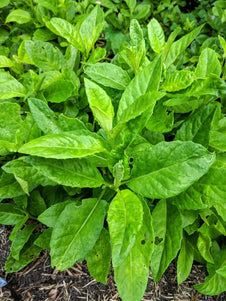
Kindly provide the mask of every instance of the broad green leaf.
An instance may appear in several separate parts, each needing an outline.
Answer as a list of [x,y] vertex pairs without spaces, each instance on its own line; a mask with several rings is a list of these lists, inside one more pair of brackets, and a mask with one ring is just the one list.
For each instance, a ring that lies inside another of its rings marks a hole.
[[25,50],[28,56],[38,68],[45,70],[45,71],[58,70],[62,68],[64,62],[64,58],[62,54],[58,48],[50,43],[46,42],[38,41],[34,41],[28,40],[26,41],[25,42]]
[[201,31],[204,25],[201,25],[193,30],[193,31],[187,34],[175,42],[174,42],[170,48],[166,57],[165,62],[166,68],[168,68],[171,64],[175,63],[174,62],[177,58],[191,43],[199,34]]
[[38,126],[44,133],[45,134],[58,134],[63,132],[67,132],[81,130],[86,130],[86,128],[84,124],[79,120],[75,118],[71,118],[67,117],[62,114],[57,118],[56,114],[52,111],[44,101],[34,98],[29,98],[28,101],[29,107],[33,117]]
[[19,150],[20,153],[23,153],[46,158],[62,159],[77,158],[85,157],[93,154],[106,151],[102,145],[100,140],[86,134],[86,132],[78,131],[78,134],[72,133],[66,133],[54,134],[42,136],[23,145]]
[[224,117],[221,119],[220,119],[221,117],[217,115],[221,115],[220,110],[216,110],[216,114],[215,114],[212,128],[211,128],[209,133],[210,137],[210,146],[222,151],[226,151],[226,117]]
[[208,263],[207,265],[208,275],[205,282],[200,284],[197,284],[193,287],[197,290],[202,294],[211,295],[211,296],[218,295],[226,291],[226,273],[225,269],[226,261],[226,251],[223,247],[222,251],[218,246],[214,246],[212,254],[214,260],[214,264]]
[[173,127],[174,121],[174,112],[170,112],[170,114],[167,110],[167,108],[161,101],[159,102],[158,102],[154,109],[154,111],[153,113],[145,125],[147,129],[153,132],[161,133],[165,133],[171,131]]
[[25,87],[12,76],[9,74],[4,72],[0,72],[0,90],[1,92],[0,99],[8,99],[14,97],[24,97],[26,93],[26,91]]
[[65,101],[72,95],[74,88],[74,86],[71,81],[67,80],[56,80],[44,90],[44,95],[47,101],[49,102],[56,103],[60,103]]
[[118,109],[117,114],[117,119],[120,120],[120,116],[124,114],[137,99],[148,92],[153,92],[151,93],[157,92],[161,78],[162,66],[161,58],[157,57],[156,59],[138,73],[135,77],[129,84],[123,94],[120,100]]
[[133,12],[135,8],[137,3],[136,4],[136,0],[125,0],[126,3],[129,8],[131,13],[133,13]]
[[218,54],[213,50],[209,48],[205,48],[201,53],[196,69],[195,74],[196,72],[196,76],[201,78],[211,76],[209,75],[213,74],[219,77],[221,73],[221,65],[218,59]]
[[59,217],[56,224],[53,229],[50,245],[51,251],[51,262],[52,266],[56,266],[57,269],[62,271],[73,266],[76,261],[85,257],[87,253],[91,251],[99,237],[103,227],[104,220],[106,213],[106,201],[99,199],[84,199],[81,206],[77,206],[74,204],[68,204]]
[[192,245],[190,243],[188,238],[184,235],[182,242],[180,251],[177,262],[177,280],[178,284],[180,284],[187,279],[191,271],[192,266],[194,258],[194,253]]
[[88,55],[95,43],[98,39],[102,31],[104,24],[104,13],[102,9],[98,4],[94,8],[84,20],[80,26],[79,28],[79,32],[84,46],[86,50],[86,56],[88,56]]
[[165,43],[165,36],[162,28],[159,22],[154,18],[152,18],[150,22],[148,24],[148,35],[151,47],[155,53],[160,53]]
[[31,192],[28,203],[27,209],[30,214],[35,217],[39,215],[46,210],[47,207],[44,199],[39,191],[40,190],[35,190]]
[[4,55],[0,55],[0,68],[4,68],[9,67],[7,68],[14,66],[13,62],[8,58],[5,56]]
[[113,166],[113,169],[114,183],[115,187],[121,186],[120,185],[122,180],[124,176],[125,171],[124,167],[123,162],[124,161],[120,160]]
[[200,143],[206,147],[210,144],[209,143],[210,130],[213,119],[214,114],[216,109],[216,105],[212,104],[208,104],[201,107],[192,114],[185,120],[180,128],[177,132],[175,138],[176,140],[187,141],[195,141],[193,142]]
[[110,98],[103,89],[96,84],[87,79],[85,79],[85,86],[87,97],[89,104],[94,116],[97,120],[101,127],[107,131],[110,131],[112,128],[113,119],[114,115],[114,109]]
[[25,213],[13,204],[3,203],[5,204],[0,204],[0,224],[7,225],[14,225],[24,219],[25,215]]
[[22,250],[24,246],[28,241],[32,233],[37,227],[39,225],[35,224],[31,224],[26,226],[19,232],[18,232],[12,243],[11,248],[11,255],[14,259],[19,260],[21,250]]
[[52,232],[52,228],[47,228],[49,229],[44,230],[34,242],[34,246],[35,245],[41,248],[42,249],[44,249],[49,250],[50,248],[50,243]]
[[226,42],[224,38],[219,35],[218,34],[218,38],[222,47],[224,52],[223,57],[226,58]]
[[119,191],[111,203],[108,212],[108,216],[107,221],[108,221],[110,237],[112,249],[112,259],[114,267],[120,266],[130,252],[135,243],[137,236],[142,225],[143,217],[143,211],[142,204],[138,197],[134,193],[129,190],[123,190]]
[[91,53],[87,62],[87,63],[94,64],[104,59],[106,55],[106,49],[101,47],[96,47]]
[[38,221],[39,221],[43,224],[49,227],[53,227],[55,226],[60,215],[68,204],[73,202],[72,200],[68,200],[68,201],[61,202],[53,205],[47,209],[38,216]]
[[154,281],[157,282],[161,277],[167,268],[170,263],[176,256],[180,248],[183,235],[182,228],[182,221],[180,213],[176,207],[170,204],[165,200],[161,200],[155,207],[152,214],[154,232],[155,234],[155,245],[151,260],[151,269]]
[[0,8],[2,8],[6,6],[10,3],[10,0],[0,0]]
[[0,180],[0,201],[3,199],[7,199],[20,196],[25,194],[21,187],[12,174],[9,174],[3,173]]
[[27,157],[26,161],[36,168],[38,171],[49,179],[59,184],[72,187],[100,187],[104,182],[103,178],[97,169],[88,160],[84,159],[72,159],[62,160],[50,159],[35,157]]
[[202,233],[199,233],[197,244],[198,249],[201,255],[207,262],[214,263],[213,259],[210,252],[210,249],[212,245],[212,241],[210,237],[209,236]]
[[118,291],[121,298],[125,301],[139,301],[141,300],[146,289],[149,273],[149,265],[151,257],[153,250],[153,246],[154,236],[152,224],[152,219],[150,214],[150,210],[144,200],[142,200],[143,210],[144,210],[143,219],[143,223],[141,228],[138,234],[134,245],[127,257],[122,264],[114,268],[114,276]]
[[14,22],[19,23],[17,24],[22,24],[27,23],[31,21],[31,16],[29,12],[21,9],[16,9],[12,11],[7,17],[5,23]]
[[45,27],[43,28],[39,28],[35,30],[33,34],[33,38],[31,38],[35,41],[41,41],[46,42],[56,39],[56,35],[46,28]]
[[39,255],[42,249],[39,247],[33,244],[33,243],[37,237],[36,233],[35,235],[34,233],[21,251],[19,260],[15,260],[10,254],[5,264],[5,269],[7,273],[17,272],[18,271],[22,269],[26,266],[31,262],[35,260]]
[[180,71],[176,71],[168,76],[167,76],[165,81],[163,82],[162,87],[165,90],[169,92],[173,92],[181,90],[186,88],[191,85],[196,78],[195,73],[191,71],[186,70],[182,70]]
[[57,35],[58,35],[64,38],[76,48],[82,52],[83,54],[85,51],[85,46],[83,43],[82,39],[78,30],[78,28],[74,27],[72,24],[67,21],[63,19],[54,17],[55,18],[51,18],[50,21],[45,21],[47,28]]
[[88,65],[85,69],[85,74],[87,74],[91,79],[100,84],[104,86],[110,87],[119,90],[124,90],[128,85],[131,80],[127,72],[125,71],[120,67],[116,65],[107,63],[95,63],[97,64]]
[[147,92],[147,93],[143,95],[136,99],[135,100],[127,109],[128,110],[119,111],[117,115],[118,123],[125,123],[139,116],[148,109],[150,115],[151,115],[157,100],[161,99],[165,94],[162,92]]
[[87,264],[89,272],[93,278],[102,283],[105,284],[107,283],[107,277],[110,272],[111,264],[111,248],[110,239],[108,231],[104,228],[103,229],[99,238],[94,246],[94,248],[90,251],[86,257]]
[[127,182],[128,187],[143,196],[155,199],[172,197],[184,191],[206,173],[215,160],[215,155],[210,153],[201,145],[189,142],[172,141],[174,142],[161,142],[154,146],[149,150],[143,152],[135,158],[133,167],[131,177]]
[[10,161],[3,166],[2,169],[6,172],[12,174],[17,178],[21,179],[27,182],[28,184],[29,191],[33,190],[33,189],[39,185],[45,186],[50,185],[54,185],[54,182],[53,182],[46,178],[32,166],[26,162],[24,156],[20,158],[15,160]]

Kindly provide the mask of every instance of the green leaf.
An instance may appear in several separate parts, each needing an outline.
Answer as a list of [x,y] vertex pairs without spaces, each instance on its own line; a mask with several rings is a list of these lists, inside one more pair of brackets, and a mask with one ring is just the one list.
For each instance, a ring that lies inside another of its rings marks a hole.
[[154,232],[155,234],[155,245],[151,260],[151,269],[154,281],[157,282],[161,277],[167,268],[170,263],[176,256],[180,248],[183,235],[182,228],[182,221],[180,213],[176,207],[170,204],[165,200],[161,200],[155,207],[152,214]]
[[131,79],[130,78],[127,72],[125,71],[120,67],[116,65],[107,63],[95,63],[97,64],[88,65],[85,69],[85,74],[87,74],[91,79],[100,84],[104,86],[113,88],[119,90],[124,90],[128,85]]
[[8,58],[6,56],[2,55],[0,55],[0,68],[6,68],[6,67],[10,68],[10,67],[14,66],[13,62]]
[[52,266],[56,266],[57,269],[62,271],[73,266],[76,261],[86,256],[86,254],[92,250],[95,244],[98,239],[102,229],[104,220],[106,213],[106,201],[99,199],[83,199],[82,205],[77,207],[75,204],[68,204],[59,217],[56,224],[53,229],[50,245],[51,251],[51,262]]
[[201,53],[195,72],[197,77],[204,78],[202,77],[207,77],[213,74],[219,77],[221,73],[221,65],[218,59],[218,54],[213,50],[209,48],[205,48]]
[[21,250],[20,255],[20,259],[18,260],[16,260],[10,255],[7,260],[5,264],[5,269],[7,273],[17,272],[18,271],[22,269],[26,266],[31,262],[35,260],[39,255],[41,251],[41,248],[37,246],[36,247],[33,243],[37,237],[37,235],[33,234],[29,240],[25,245],[23,249]]
[[9,225],[14,225],[18,223],[22,220],[23,220],[25,216],[24,212],[14,205],[13,204],[3,203],[5,204],[0,204],[0,224]]
[[209,104],[201,107],[192,114],[185,120],[180,128],[177,132],[175,138],[176,140],[187,141],[193,141],[197,143],[200,143],[206,147],[210,144],[209,143],[210,130],[216,108],[216,104]]
[[34,216],[38,216],[39,215],[44,211],[46,210],[46,204],[44,199],[41,195],[39,191],[40,190],[33,190],[29,198],[27,209],[30,214]]
[[122,264],[114,268],[114,276],[118,291],[121,298],[125,301],[139,301],[141,300],[146,289],[149,273],[149,264],[153,249],[154,233],[153,234],[152,219],[150,214],[150,210],[144,200],[142,200],[143,210],[144,210],[143,219],[143,224],[138,234],[134,245],[127,257]]
[[25,194],[21,187],[12,174],[9,174],[3,173],[0,180],[0,201],[3,199],[7,199],[17,197]]
[[83,157],[97,153],[106,151],[102,145],[100,140],[86,134],[86,132],[78,131],[78,134],[73,133],[69,133],[53,134],[40,137],[25,144],[19,149],[19,153],[23,153],[38,156],[46,158],[65,159],[74,158],[79,158]]
[[47,228],[49,229],[44,230],[34,242],[35,245],[43,249],[49,250],[50,248],[50,242],[52,233],[52,229],[51,228]]
[[100,187],[104,182],[103,178],[99,172],[88,160],[84,159],[72,159],[62,160],[50,159],[34,157],[27,157],[26,161],[36,168],[38,171],[49,179],[59,184],[72,187]]
[[165,36],[162,28],[159,22],[154,18],[152,18],[150,22],[148,24],[148,35],[151,47],[155,53],[160,53],[165,43]]
[[167,76],[165,81],[163,82],[162,87],[165,90],[169,92],[173,92],[181,90],[186,88],[191,85],[196,78],[195,73],[191,71],[186,70],[182,70],[180,71],[176,71],[168,76]]
[[65,101],[71,96],[74,89],[74,86],[71,81],[67,80],[56,80],[44,90],[44,95],[47,101],[50,102],[56,103],[60,103]]
[[166,57],[165,62],[166,68],[168,68],[171,64],[175,63],[174,62],[177,58],[191,43],[199,34],[201,31],[204,25],[202,25],[196,28],[188,34],[187,34],[175,42],[174,42],[170,48]]
[[112,128],[113,119],[114,115],[114,109],[110,98],[102,88],[101,88],[96,84],[87,79],[85,79],[85,87],[88,100],[89,104],[94,116],[97,120],[101,127],[107,131],[110,131]]
[[0,0],[0,8],[2,8],[6,6],[10,3],[10,0]]
[[24,97],[26,93],[26,91],[25,87],[12,76],[9,74],[4,72],[0,72],[0,88],[1,92],[0,99],[9,99],[13,97]]
[[102,283],[105,284],[107,283],[107,277],[110,272],[111,264],[111,248],[110,239],[108,231],[104,228],[103,229],[99,238],[94,246],[94,248],[90,251],[86,257],[87,264],[89,272],[93,278]]
[[10,250],[11,248],[11,255],[14,259],[19,260],[20,256],[20,253],[24,246],[28,241],[32,233],[37,227],[38,225],[31,224],[26,226],[19,232],[18,232],[13,241]]
[[202,233],[199,233],[197,244],[198,249],[201,255],[207,262],[214,263],[213,259],[210,252],[210,249],[212,245],[212,242],[211,237]]
[[44,7],[50,10],[55,14],[57,14],[57,13],[59,2],[58,0],[35,0],[35,2]]
[[117,119],[120,120],[120,116],[122,116],[138,98],[142,96],[148,92],[153,92],[151,93],[157,92],[159,85],[161,77],[162,67],[161,59],[162,58],[158,57],[156,59],[138,73],[130,83],[124,92],[120,100],[118,109],[117,114]]
[[67,21],[63,19],[54,17],[55,18],[51,18],[50,21],[46,21],[45,23],[48,29],[50,30],[57,35],[58,35],[66,39],[72,45],[83,53],[85,52],[85,46],[83,43],[82,39],[78,30],[78,28],[74,27],[72,24]]
[[177,280],[178,284],[180,284],[187,279],[191,271],[192,266],[194,258],[194,253],[193,248],[188,239],[185,235],[184,235],[181,246],[181,249],[178,257],[177,264]]
[[173,142],[161,142],[154,146],[149,150],[143,152],[135,158],[133,167],[131,177],[127,182],[128,187],[143,196],[155,199],[172,197],[184,191],[206,173],[215,160],[215,155],[210,153],[201,145],[190,142],[185,142],[175,141]]
[[226,273],[225,269],[226,261],[226,251],[225,249],[219,250],[221,249],[217,246],[216,248],[216,242],[212,253],[214,261],[214,263],[213,264],[209,263],[207,265],[208,275],[205,282],[194,286],[196,290],[198,290],[201,294],[212,295],[210,296],[218,295],[226,291]]
[[134,193],[129,190],[123,190],[119,191],[111,203],[108,212],[108,216],[107,221],[108,221],[110,237],[112,249],[112,259],[114,267],[120,266],[125,259],[128,255],[135,243],[137,236],[142,225],[143,217],[143,211],[142,204],[138,197]]
[[151,115],[155,105],[157,101],[165,95],[163,92],[147,92],[147,93],[143,95],[136,99],[135,100],[127,109],[122,111],[118,111],[117,118],[118,119],[118,123],[125,123],[139,116],[148,109],[150,115]]
[[47,209],[38,216],[38,221],[39,221],[43,224],[49,227],[53,227],[55,226],[60,215],[68,204],[73,202],[75,201],[69,200],[67,201],[61,202],[53,205]]
[[29,12],[21,9],[16,9],[12,11],[7,17],[5,23],[14,22],[18,23],[19,24],[23,24],[27,23],[31,21],[31,16]]
[[222,47],[224,52],[223,57],[226,58],[226,42],[224,38],[219,35],[218,34],[218,38]]
[[58,48],[56,46],[54,47],[51,43],[39,41],[34,41],[29,40],[25,41],[25,50],[28,56],[38,68],[42,69],[45,71],[58,70],[62,68],[64,62],[64,58],[62,54]]

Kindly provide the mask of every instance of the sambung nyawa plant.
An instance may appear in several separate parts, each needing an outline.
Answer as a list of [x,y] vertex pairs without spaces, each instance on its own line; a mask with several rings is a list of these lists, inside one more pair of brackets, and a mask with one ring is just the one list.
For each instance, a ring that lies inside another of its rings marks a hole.
[[[124,44],[114,51],[112,60],[105,60],[107,50],[98,46],[97,42],[106,25],[105,14],[98,4],[79,19],[76,26],[64,16],[59,17],[50,5],[43,4],[46,14],[42,19],[42,24],[30,38],[25,37],[19,44],[12,58],[0,54],[0,147],[1,163],[0,194],[0,223],[14,226],[10,238],[12,242],[11,252],[5,265],[6,273],[18,271],[38,257],[42,249],[50,250],[52,266],[61,271],[71,268],[76,261],[86,260],[91,276],[105,284],[112,264],[118,291],[123,301],[140,301],[145,291],[150,267],[154,281],[158,281],[173,259],[177,259],[177,280],[180,285],[188,276],[194,260],[207,265],[207,276],[205,282],[194,286],[202,294],[217,295],[226,290],[226,181],[226,120],[224,116],[226,101],[225,67],[226,43],[222,36],[218,37],[218,52],[209,47],[202,47],[203,37],[207,38],[204,24],[179,38],[180,28],[175,29],[166,40],[162,27],[156,19],[150,19],[147,25],[140,25],[136,19],[131,19],[129,31]],[[198,53],[193,53],[191,43],[202,36]],[[6,22],[16,22],[23,24],[30,21],[12,18],[13,11],[7,16]],[[34,22],[38,26],[37,12],[34,8]]]

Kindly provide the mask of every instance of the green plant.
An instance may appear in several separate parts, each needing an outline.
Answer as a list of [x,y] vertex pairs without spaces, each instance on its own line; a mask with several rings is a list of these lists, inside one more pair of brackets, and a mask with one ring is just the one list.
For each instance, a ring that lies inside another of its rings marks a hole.
[[[111,12],[85,2],[80,2],[81,11],[76,11],[74,1],[17,1],[20,18],[14,18],[16,10],[10,11],[13,1],[4,1],[3,12],[6,24],[13,22],[1,29],[0,82],[0,143],[1,165],[0,192],[0,223],[14,226],[10,238],[12,242],[10,255],[5,266],[7,273],[18,271],[39,256],[42,249],[50,250],[52,265],[61,271],[70,268],[77,261],[86,260],[91,275],[99,281],[105,283],[112,263],[119,294],[123,300],[141,300],[146,287],[150,267],[155,281],[159,280],[171,261],[177,257],[177,279],[179,284],[188,277],[194,260],[207,265],[208,275],[204,284],[196,284],[196,289],[203,294],[217,295],[226,290],[226,248],[224,240],[226,233],[225,196],[226,152],[225,81],[225,39],[220,35],[218,44],[212,48],[207,35],[203,24],[179,38],[180,28],[176,28],[167,39],[160,23],[153,18],[141,26],[135,18],[130,21],[129,34],[121,34],[120,47],[113,44],[114,33],[107,30],[110,39],[100,37]],[[44,231],[40,231],[40,225],[46,226]]]

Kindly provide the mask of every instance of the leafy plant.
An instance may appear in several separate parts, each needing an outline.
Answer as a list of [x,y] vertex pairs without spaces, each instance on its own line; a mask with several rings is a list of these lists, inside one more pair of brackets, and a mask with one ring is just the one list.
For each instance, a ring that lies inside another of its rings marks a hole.
[[[140,301],[145,291],[150,267],[155,281],[159,280],[172,260],[177,259],[177,279],[179,284],[188,277],[194,260],[206,264],[208,275],[205,282],[194,287],[203,294],[217,295],[226,290],[226,248],[224,239],[226,235],[225,177],[226,173],[225,64],[225,38],[220,34],[215,45],[206,33],[209,29],[203,24],[182,35],[179,26],[168,35],[159,21],[144,13],[150,4],[131,1],[120,2],[103,1],[100,5],[86,2],[37,0],[33,1],[0,1],[2,25],[0,31],[0,90],[0,153],[1,157],[0,186],[0,223],[14,226],[10,238],[12,242],[10,254],[5,266],[7,273],[18,271],[38,257],[42,249],[50,250],[52,265],[61,271],[72,267],[76,261],[86,260],[91,275],[100,282],[106,283],[112,262],[116,284],[121,298],[126,301]],[[118,11],[127,16],[122,21]],[[119,30],[128,23],[123,33]],[[218,0],[214,7],[221,5]],[[114,43],[119,36],[119,44]],[[127,15],[124,6],[129,8]]]

